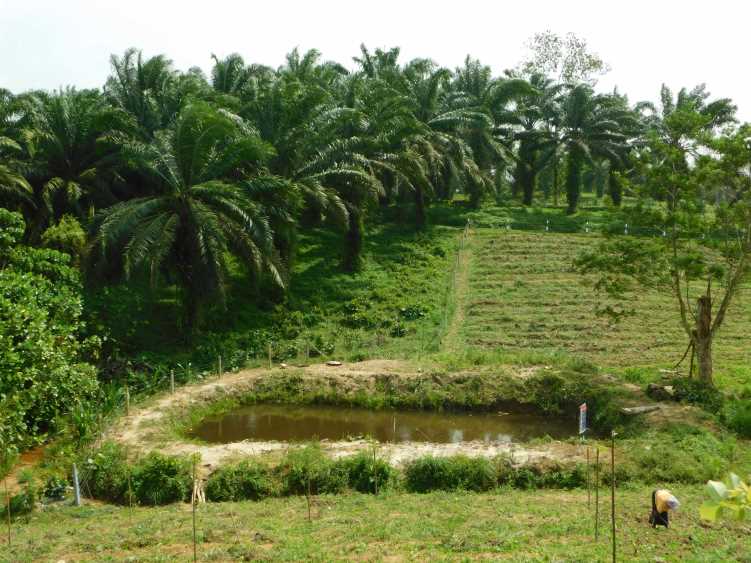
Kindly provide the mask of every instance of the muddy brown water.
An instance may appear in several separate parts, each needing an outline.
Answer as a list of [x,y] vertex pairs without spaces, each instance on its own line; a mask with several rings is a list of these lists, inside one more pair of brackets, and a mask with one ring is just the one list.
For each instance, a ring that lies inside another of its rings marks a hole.
[[260,404],[239,408],[223,415],[204,419],[190,434],[209,443],[228,443],[246,440],[257,441],[302,441],[314,439],[336,441],[369,437],[382,442],[413,442],[458,443],[468,441],[501,442],[521,442],[546,435],[555,438],[569,437],[577,431],[572,421],[555,417],[515,413],[462,413],[415,411],[377,411],[353,408],[313,405],[284,405]]

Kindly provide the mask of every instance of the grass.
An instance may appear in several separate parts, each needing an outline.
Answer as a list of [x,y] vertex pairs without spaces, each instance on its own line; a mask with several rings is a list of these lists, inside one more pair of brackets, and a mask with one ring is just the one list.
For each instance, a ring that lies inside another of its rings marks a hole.
[[[425,494],[385,493],[378,496],[357,494],[318,497],[315,503],[312,522],[308,522],[305,497],[295,497],[249,502],[201,505],[197,513],[198,557],[201,561],[280,560],[342,561],[347,560],[445,560],[502,559],[516,561],[543,561],[554,560],[601,561],[610,559],[609,491],[600,489],[601,536],[597,543],[593,537],[594,508],[587,508],[587,491],[526,491],[504,490],[485,494],[440,492]],[[0,561],[75,560],[114,561],[118,560],[165,561],[192,560],[192,519],[189,505],[180,504],[157,508],[133,508],[109,506],[51,507],[13,525],[13,547],[0,550]],[[618,559],[637,561],[744,561],[751,557],[748,525],[730,523],[705,525],[698,520],[698,508],[704,496],[701,487],[676,485],[670,488],[682,502],[682,508],[672,519],[670,529],[651,529],[648,524],[651,488],[646,486],[617,489]]]
[[[477,229],[472,237],[473,252],[465,323],[461,335],[469,349],[490,350],[517,350],[551,356],[564,355],[582,358],[600,367],[619,372],[632,381],[643,383],[658,376],[657,369],[671,367],[681,358],[686,346],[686,337],[680,326],[676,306],[671,297],[654,292],[642,291],[635,303],[637,314],[614,327],[594,314],[596,294],[572,268],[573,261],[580,251],[595,244],[597,235],[510,231],[499,229]],[[751,316],[751,293],[743,289],[716,341],[715,356],[718,385],[738,386],[748,381],[751,349],[748,345],[747,325]]]
[[450,296],[449,281],[460,229],[451,226],[435,225],[421,234],[406,226],[385,225],[372,228],[365,241],[363,268],[353,276],[340,269],[341,234],[315,229],[300,237],[297,257],[286,296],[282,299],[268,287],[254,288],[239,269],[232,279],[226,307],[216,304],[206,309],[203,320],[203,331],[191,345],[181,337],[181,311],[176,288],[168,287],[153,290],[134,282],[89,293],[87,300],[91,326],[97,333],[109,335],[120,353],[134,359],[135,368],[149,369],[155,364],[184,365],[190,360],[198,370],[212,369],[221,353],[226,368],[241,367],[267,358],[267,347],[270,342],[275,361],[302,360],[309,354],[340,359],[391,358],[419,357],[438,350],[447,320],[445,313]]

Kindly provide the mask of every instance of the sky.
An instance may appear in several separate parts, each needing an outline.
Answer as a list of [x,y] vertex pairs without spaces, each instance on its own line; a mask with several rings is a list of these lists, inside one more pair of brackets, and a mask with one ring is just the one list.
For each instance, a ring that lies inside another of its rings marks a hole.
[[416,57],[427,57],[450,69],[460,65],[468,53],[490,66],[498,74],[515,66],[525,56],[525,43],[537,32],[548,30],[561,34],[572,32],[587,40],[590,50],[600,55],[613,69],[599,81],[598,89],[609,90],[616,86],[633,101],[656,100],[663,82],[675,90],[705,82],[713,96],[732,98],[738,106],[740,119],[751,121],[747,31],[751,4],[745,0],[634,0],[615,2],[611,0],[528,0],[523,2],[496,0],[369,0],[276,0],[269,2],[246,0],[0,0],[0,87],[16,92],[37,88],[50,89],[71,85],[81,88],[101,87],[109,73],[109,57],[133,46],[143,49],[145,55],[167,54],[182,71],[196,65],[210,72],[212,52],[221,57],[237,51],[248,61],[279,67],[291,48],[317,48],[326,60],[335,60],[350,68],[362,42],[371,48],[401,46],[402,63]]

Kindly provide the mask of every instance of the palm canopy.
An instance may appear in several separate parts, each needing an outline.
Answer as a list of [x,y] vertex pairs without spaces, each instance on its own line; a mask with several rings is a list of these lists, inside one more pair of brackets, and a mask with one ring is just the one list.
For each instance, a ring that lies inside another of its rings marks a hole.
[[36,92],[24,96],[21,105],[24,115],[21,135],[29,155],[27,176],[34,189],[38,213],[32,223],[33,236],[49,221],[58,218],[65,213],[72,213],[80,218],[85,217],[87,208],[91,213],[95,207],[103,207],[116,201],[111,192],[113,177],[108,174],[112,164],[107,151],[98,145],[99,138],[113,131],[128,129],[131,120],[127,114],[108,105],[97,91],[68,88],[51,93]]
[[266,273],[281,285],[280,268],[274,258],[272,234],[265,208],[251,197],[253,191],[245,183],[252,185],[254,176],[263,174],[262,166],[273,154],[273,149],[265,143],[238,117],[200,102],[185,105],[170,128],[157,133],[150,143],[124,138],[111,140],[120,144],[122,158],[143,173],[148,179],[153,194],[116,204],[100,213],[93,226],[95,243],[106,257],[110,248],[118,249],[126,277],[138,269],[148,271],[153,279],[162,269],[175,270],[186,293],[187,319],[190,326],[195,326],[200,305],[214,295],[223,296],[230,254],[239,259],[256,279]]
[[18,108],[16,99],[9,90],[0,89],[0,197],[7,202],[33,204],[33,194],[31,186],[22,173],[23,164],[20,160],[23,150],[21,144],[16,140],[19,136],[15,126],[17,121],[16,116]]

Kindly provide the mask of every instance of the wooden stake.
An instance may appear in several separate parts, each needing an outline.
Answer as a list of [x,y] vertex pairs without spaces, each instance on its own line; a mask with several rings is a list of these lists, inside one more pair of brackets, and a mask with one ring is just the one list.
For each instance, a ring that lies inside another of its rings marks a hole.
[[611,512],[612,534],[612,561],[615,563],[616,559],[616,532],[615,509],[615,438],[616,434],[614,430],[611,433]]
[[175,394],[175,384],[174,373],[174,369],[170,369],[170,384],[171,394]]
[[127,384],[126,383],[125,390],[126,410],[126,416],[130,416],[130,397],[129,388]]
[[377,464],[376,451],[376,447],[374,444],[373,454],[373,458],[374,482],[375,494],[377,497],[378,493],[378,481]]
[[591,506],[591,496],[590,473],[590,449],[587,445],[586,452],[587,463],[586,474],[587,494],[588,504],[588,508],[592,507]]
[[222,357],[220,354],[218,357],[218,377],[221,378],[223,374]]
[[268,344],[268,366],[270,370],[272,367],[272,346],[270,341]]
[[308,515],[308,521],[310,522],[312,521],[311,508],[311,490],[310,475],[310,471],[308,468],[307,479],[307,490],[306,495]]
[[595,473],[595,540],[598,541],[599,529],[599,448],[600,447],[596,448]]
[[197,543],[196,520],[196,506],[197,502],[196,493],[196,462],[194,459],[193,464],[193,469],[192,473],[193,479],[192,510],[193,541],[193,559],[195,563],[197,560]]
[[11,546],[12,544],[11,530],[12,530],[11,505],[11,499],[8,487],[7,476],[4,480],[5,491],[6,497],[6,505],[7,523],[8,531],[7,535],[8,539],[8,545]]

